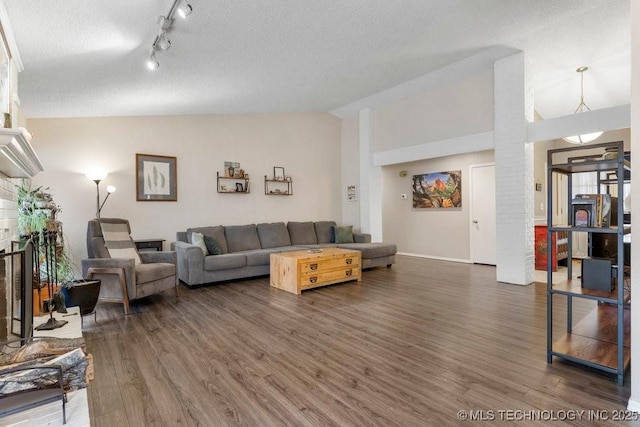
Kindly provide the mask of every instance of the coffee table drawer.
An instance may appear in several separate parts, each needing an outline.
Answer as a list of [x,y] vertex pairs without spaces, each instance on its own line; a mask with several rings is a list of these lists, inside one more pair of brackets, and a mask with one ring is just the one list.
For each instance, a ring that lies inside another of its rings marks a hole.
[[346,280],[358,280],[360,277],[360,270],[358,266],[352,268],[335,270],[316,273],[310,273],[302,275],[300,279],[301,280],[300,285],[301,289],[309,288],[328,284],[342,282]]
[[325,259],[308,261],[304,261],[300,266],[300,270],[302,274],[317,272],[320,272],[337,268],[346,267],[356,267],[358,264],[358,258],[355,256],[351,256],[347,257],[340,257]]

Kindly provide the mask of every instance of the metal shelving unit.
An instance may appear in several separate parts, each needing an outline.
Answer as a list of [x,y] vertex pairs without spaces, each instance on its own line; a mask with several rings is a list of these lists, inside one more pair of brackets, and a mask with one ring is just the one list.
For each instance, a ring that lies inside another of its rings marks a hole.
[[[554,173],[566,175],[568,191],[567,224],[548,226],[547,241],[551,241],[552,232],[568,231],[568,248],[567,279],[554,285],[552,282],[551,253],[547,255],[547,362],[552,364],[553,356],[605,371],[616,375],[618,384],[623,384],[624,373],[630,362],[630,317],[629,310],[625,308],[624,269],[618,267],[624,265],[624,235],[631,232],[630,228],[624,225],[623,198],[624,170],[630,170],[630,162],[624,159],[623,141],[559,149],[548,151],[547,160],[547,224],[552,224],[553,190],[552,179]],[[617,287],[612,291],[593,290],[582,287],[581,279],[572,279],[572,238],[574,232],[599,233],[617,234],[617,253],[614,267]],[[596,227],[572,227],[572,174],[583,172],[598,172],[599,194],[603,185],[611,185],[613,175],[617,186],[617,226],[604,228]],[[553,338],[553,295],[561,295],[567,298],[567,306],[566,333],[557,339]],[[581,298],[596,301],[597,305],[594,310],[578,323],[573,323],[573,298]],[[603,158],[602,155],[607,148],[616,152],[615,158]],[[600,180],[600,173],[607,173],[605,180]]]

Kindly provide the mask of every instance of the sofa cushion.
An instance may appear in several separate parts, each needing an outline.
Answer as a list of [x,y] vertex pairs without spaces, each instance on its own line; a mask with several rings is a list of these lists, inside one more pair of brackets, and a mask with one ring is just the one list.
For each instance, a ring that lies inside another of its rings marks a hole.
[[287,229],[284,222],[280,222],[276,223],[261,223],[256,226],[260,242],[263,249],[278,247],[291,246],[291,241]]
[[135,266],[136,281],[138,285],[151,282],[165,278],[175,276],[176,272],[175,264],[169,263],[151,263],[149,264],[140,264]]
[[333,226],[337,226],[335,221],[320,221],[314,223],[315,232],[318,244],[333,243],[335,240],[331,237],[333,236],[332,229]]
[[346,244],[338,244],[337,246],[340,248],[361,251],[363,259],[369,259],[388,256],[395,255],[397,251],[397,248],[395,244],[381,243],[348,243]]
[[246,266],[246,259],[244,255],[235,253],[229,253],[225,254],[216,256],[209,256],[205,257],[204,262],[204,270],[212,271],[213,270],[220,270],[236,268],[241,268]]
[[187,229],[187,243],[194,243],[190,240],[191,238],[191,232],[194,231],[202,233],[203,235],[210,236],[215,240],[223,254],[229,252],[226,241],[225,237],[224,226],[209,226],[207,227],[199,227],[191,228]]
[[292,245],[302,245],[317,244],[315,229],[313,222],[288,222],[287,227]]
[[255,224],[246,224],[248,225],[226,226],[224,227],[226,240],[229,253],[250,250],[261,249],[260,242]]
[[248,251],[242,252],[246,258],[246,262],[247,266],[253,266],[270,265],[270,255],[273,253],[279,253],[281,250],[270,248],[272,249],[264,249],[253,251]]
[[352,226],[333,226],[332,228],[334,232],[335,244],[347,243],[354,243],[353,237]]
[[221,248],[220,247],[216,240],[212,237],[208,235],[204,235],[203,239],[207,249],[209,255],[218,255],[222,254]]

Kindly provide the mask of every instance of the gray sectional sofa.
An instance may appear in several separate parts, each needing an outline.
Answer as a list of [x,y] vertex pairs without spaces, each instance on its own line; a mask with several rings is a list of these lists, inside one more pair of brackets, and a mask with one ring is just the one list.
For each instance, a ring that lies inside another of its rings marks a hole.
[[[333,220],[314,222],[283,222],[224,226],[220,225],[216,226],[191,228],[177,234],[177,241],[172,243],[172,248],[177,254],[179,279],[189,286],[195,286],[203,284],[265,275],[269,274],[270,253],[326,247],[336,247],[362,251],[362,269],[383,266],[390,267],[395,261],[396,245],[385,243],[371,243],[371,235],[362,233],[352,233],[353,243],[335,243],[334,231],[337,226]],[[216,242],[221,254],[217,255],[206,255],[202,248],[192,243],[193,232],[200,233],[211,238]],[[341,238],[345,229],[341,227]]]

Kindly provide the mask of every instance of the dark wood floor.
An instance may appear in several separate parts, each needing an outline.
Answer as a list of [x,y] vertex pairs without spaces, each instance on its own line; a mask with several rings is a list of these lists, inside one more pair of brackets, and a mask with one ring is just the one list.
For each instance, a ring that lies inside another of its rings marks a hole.
[[[219,426],[234,425],[257,426],[422,426],[471,425],[456,418],[459,410],[483,410],[500,420],[499,410],[624,410],[630,393],[628,374],[624,386],[617,386],[612,376],[557,360],[546,364],[546,286],[539,284],[523,287],[496,283],[494,267],[400,257],[393,267],[365,271],[362,283],[351,282],[307,291],[299,296],[269,287],[268,277],[191,289],[182,286],[180,300],[176,303],[171,291],[133,304],[133,314],[125,317],[119,304],[99,304],[98,322],[84,318],[87,346],[95,361],[95,379],[88,388],[92,426]],[[593,308],[589,301],[575,301],[575,321]],[[584,417],[571,425],[601,425]],[[556,304],[558,320],[564,318],[563,304]],[[535,425],[563,425],[552,420]],[[555,333],[563,333],[561,324]]]

